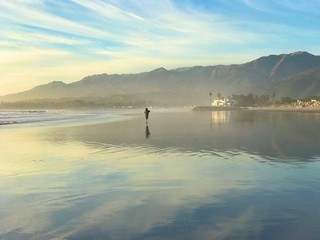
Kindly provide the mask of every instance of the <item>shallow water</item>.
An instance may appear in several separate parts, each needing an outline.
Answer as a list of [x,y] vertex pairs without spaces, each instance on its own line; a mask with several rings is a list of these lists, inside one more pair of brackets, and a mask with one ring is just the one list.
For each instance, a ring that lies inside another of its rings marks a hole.
[[320,212],[318,205],[320,201],[320,115],[316,113],[283,113],[235,111],[231,112],[213,112],[167,111],[151,110],[148,126],[143,118],[143,110],[138,115],[134,112],[122,117],[111,112],[104,115],[107,123],[86,120],[84,124],[58,124],[54,122],[48,125],[33,124],[22,127],[0,126],[0,239],[318,239],[319,234]]

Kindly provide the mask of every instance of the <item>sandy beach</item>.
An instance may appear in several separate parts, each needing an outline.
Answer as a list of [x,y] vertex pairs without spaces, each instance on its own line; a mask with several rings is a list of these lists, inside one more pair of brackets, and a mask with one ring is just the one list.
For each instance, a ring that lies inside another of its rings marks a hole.
[[288,112],[313,112],[317,113],[320,112],[320,107],[301,107],[286,105],[282,105],[284,106],[277,106],[259,107],[253,107],[245,108],[245,110],[260,111],[271,111]]
[[288,105],[278,105],[274,106],[254,107],[221,107],[201,106],[197,106],[192,109],[192,110],[197,112],[206,111],[256,111],[260,111],[289,112],[312,112],[316,113],[320,112],[320,107],[318,106],[314,106],[304,107]]

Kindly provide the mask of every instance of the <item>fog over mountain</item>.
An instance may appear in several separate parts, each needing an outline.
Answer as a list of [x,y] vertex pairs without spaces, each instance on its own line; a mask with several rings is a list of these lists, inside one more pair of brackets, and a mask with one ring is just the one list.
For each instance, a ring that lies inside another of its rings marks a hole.
[[58,99],[62,98],[87,99],[95,99],[100,98],[109,101],[118,99],[124,99],[132,101],[150,101],[162,104],[192,104],[194,105],[207,103],[209,92],[212,92],[214,97],[218,92],[225,96],[233,94],[271,94],[275,93],[278,96],[303,97],[313,95],[320,95],[320,56],[316,56],[306,52],[297,52],[289,54],[273,55],[262,57],[250,62],[242,64],[207,66],[197,66],[168,70],[164,68],[159,68],[152,71],[135,74],[100,74],[88,76],[79,81],[68,84],[59,81],[55,81],[48,84],[38,86],[30,90],[1,97],[0,101],[16,101],[38,99]]

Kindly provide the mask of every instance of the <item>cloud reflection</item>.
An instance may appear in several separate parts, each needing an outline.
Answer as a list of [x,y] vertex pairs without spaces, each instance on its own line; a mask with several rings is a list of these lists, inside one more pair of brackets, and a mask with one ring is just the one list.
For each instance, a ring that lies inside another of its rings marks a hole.
[[[315,233],[314,227],[320,215],[317,209],[319,195],[317,190],[320,182],[318,157],[314,154],[318,151],[309,141],[320,137],[316,134],[312,135],[315,121],[302,117],[297,121],[286,115],[236,115],[230,114],[230,119],[223,124],[213,123],[210,129],[211,114],[174,113],[161,115],[154,112],[152,122],[152,138],[146,139],[142,132],[145,127],[143,117],[113,123],[84,126],[74,126],[50,128],[20,128],[1,131],[1,163],[4,167],[1,171],[0,180],[0,239],[9,237],[33,239],[92,239],[96,238],[131,239],[228,239],[236,238],[241,239],[286,236],[309,229]],[[262,154],[265,147],[264,143],[274,139],[276,146],[290,156],[284,144],[290,138],[283,133],[290,133],[298,124],[310,123],[304,130],[305,136],[301,129],[289,136],[295,136],[299,133],[301,138],[290,141],[291,146],[298,146],[291,143],[305,143],[309,148],[305,156],[312,155],[316,160],[308,162],[306,157],[297,164],[283,164],[280,152],[274,160],[270,161]],[[246,151],[240,151],[240,146],[247,146]],[[212,152],[204,151],[204,147],[209,148]],[[298,224],[304,229],[293,228]],[[315,218],[314,224],[310,221]]]

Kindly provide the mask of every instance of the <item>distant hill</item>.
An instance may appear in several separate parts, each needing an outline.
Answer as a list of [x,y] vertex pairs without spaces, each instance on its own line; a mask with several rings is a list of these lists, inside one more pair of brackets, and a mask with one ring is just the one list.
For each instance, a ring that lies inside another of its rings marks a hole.
[[79,81],[68,84],[58,81],[36,87],[27,91],[0,97],[0,101],[16,101],[36,99],[58,99],[62,98],[87,99],[94,99],[99,98],[108,100],[113,99],[146,100],[160,103],[180,105],[185,104],[200,104],[207,103],[209,92],[215,94],[220,93],[225,96],[233,94],[246,94],[250,93],[259,94],[275,94],[279,96],[302,97],[312,95],[320,95],[320,56],[316,56],[306,52],[297,52],[288,54],[274,55],[262,57],[250,62],[242,64],[207,66],[197,66],[168,70],[164,68],[159,68],[149,72],[134,74],[101,74],[88,76]]
[[303,72],[295,75],[283,80],[278,83],[273,85],[273,87],[280,95],[285,96],[293,97],[316,96],[320,96],[320,67],[318,67],[318,68]]

